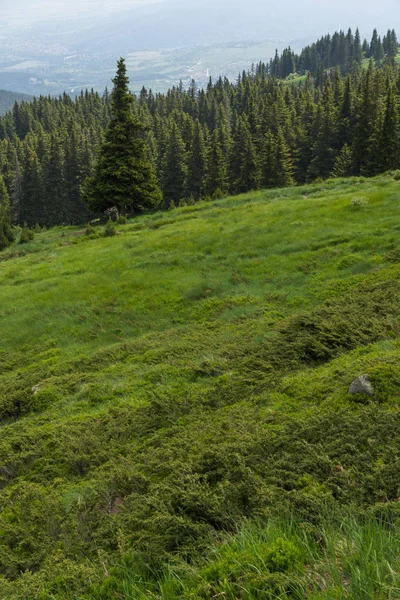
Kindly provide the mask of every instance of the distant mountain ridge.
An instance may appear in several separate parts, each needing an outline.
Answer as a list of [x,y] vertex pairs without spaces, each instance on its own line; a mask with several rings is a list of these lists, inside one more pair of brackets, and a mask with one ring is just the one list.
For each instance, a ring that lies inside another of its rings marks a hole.
[[21,101],[32,101],[33,97],[25,94],[6,91],[7,90],[0,90],[0,115],[4,115],[7,111],[11,109],[16,101],[20,102]]

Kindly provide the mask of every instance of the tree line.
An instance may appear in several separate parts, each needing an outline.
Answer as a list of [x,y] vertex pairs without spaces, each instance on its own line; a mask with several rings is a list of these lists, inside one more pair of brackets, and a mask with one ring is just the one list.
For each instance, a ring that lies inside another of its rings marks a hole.
[[295,54],[289,46],[280,55],[277,50],[275,56],[268,64],[267,73],[280,78],[285,78],[295,74],[304,75],[309,71],[318,82],[322,84],[324,72],[329,68],[340,67],[343,74],[350,72],[354,68],[354,63],[361,64],[363,59],[373,58],[379,67],[386,63],[392,64],[398,52],[398,42],[395,30],[388,30],[382,39],[378,34],[378,30],[374,29],[370,43],[365,38],[362,44],[359,30],[357,29],[354,35],[350,28],[347,33],[343,31],[335,32],[332,36],[329,34],[320,38],[317,42],[305,47],[300,54]]
[[[162,192],[160,208],[264,188],[294,185],[332,176],[373,175],[386,170],[400,168],[400,71],[394,61],[377,62],[371,57],[365,69],[355,60],[349,73],[342,73],[340,66],[325,70],[321,82],[309,72],[297,86],[268,73],[267,64],[261,63],[249,72],[242,72],[235,83],[221,77],[205,89],[197,89],[194,81],[186,90],[181,83],[164,94],[155,94],[145,89],[129,103],[135,122],[141,125],[136,129]],[[9,210],[13,223],[52,226],[64,223],[78,224],[87,221],[92,215],[80,195],[85,180],[93,174],[97,150],[104,139],[104,133],[112,115],[112,97],[107,90],[102,96],[93,91],[82,92],[75,100],[66,94],[58,98],[42,97],[18,104],[0,120],[0,176],[4,183],[3,196],[9,198]]]

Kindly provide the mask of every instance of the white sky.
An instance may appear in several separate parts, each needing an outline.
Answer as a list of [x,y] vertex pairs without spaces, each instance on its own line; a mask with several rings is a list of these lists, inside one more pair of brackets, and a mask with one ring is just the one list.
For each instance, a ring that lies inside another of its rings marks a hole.
[[[110,11],[138,6],[151,3],[161,2],[164,0],[0,0],[0,18],[8,20],[33,20],[64,15],[72,16],[84,13],[96,13]],[[3,2],[8,4],[2,7]]]
[[[207,26],[218,20],[222,28],[221,34],[235,30],[235,38],[239,37],[242,28],[246,39],[253,33],[259,36],[265,31],[265,38],[272,38],[278,36],[290,39],[294,37],[301,38],[312,35],[317,37],[340,28],[360,27],[362,35],[370,36],[372,29],[375,25],[382,34],[388,26],[400,30],[400,0],[286,0],[280,3],[276,0],[0,0],[0,20],[9,24],[11,28],[29,25],[35,21],[45,21],[49,18],[59,17],[75,21],[85,17],[103,17],[112,12],[116,13],[121,9],[141,7],[147,4],[155,4],[153,16],[158,13],[166,19],[165,26],[168,30],[176,30],[176,37],[179,41],[179,33],[189,29],[195,33],[207,33]],[[152,37],[153,32],[150,20],[146,31],[147,39]],[[107,20],[103,19],[106,27]],[[134,17],[131,22],[134,26]]]

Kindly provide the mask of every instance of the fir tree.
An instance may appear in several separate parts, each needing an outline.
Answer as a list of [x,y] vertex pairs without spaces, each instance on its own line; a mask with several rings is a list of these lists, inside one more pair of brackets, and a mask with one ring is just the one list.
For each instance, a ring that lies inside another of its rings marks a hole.
[[233,193],[241,193],[252,190],[257,189],[260,183],[260,176],[258,160],[256,150],[246,120],[239,117],[234,138],[234,142],[232,148],[231,175],[231,188]]
[[216,131],[215,129],[211,141],[211,145],[208,156],[207,171],[206,192],[211,198],[217,189],[223,193],[227,192],[228,187],[227,174],[227,165],[218,137],[217,129]]
[[336,158],[333,171],[332,172],[332,176],[337,177],[347,177],[352,174],[353,164],[353,160],[351,147],[346,143],[343,147],[340,152]]
[[187,171],[186,157],[186,148],[177,125],[173,120],[171,128],[167,151],[162,169],[162,187],[165,207],[169,207],[172,200],[176,207],[185,195],[185,187]]
[[202,126],[198,120],[196,119],[191,149],[188,160],[188,167],[186,183],[186,196],[188,197],[192,196],[195,201],[197,201],[205,194],[207,159],[207,153]]
[[380,130],[379,141],[376,150],[376,155],[377,172],[400,168],[400,129],[399,112],[392,84],[389,84],[387,95],[384,120]]
[[277,133],[276,140],[275,169],[275,185],[278,187],[284,187],[294,185],[294,167],[290,149],[285,139],[281,130],[279,129]]
[[145,144],[143,138],[143,124],[132,114],[132,105],[133,99],[129,91],[129,82],[126,72],[125,60],[121,58],[118,63],[117,74],[113,81],[114,87],[112,94],[112,116],[105,133],[105,139],[100,148],[93,176],[87,179],[84,186],[84,198],[92,211],[102,211],[116,204],[122,213],[126,210],[141,211],[158,206],[161,200],[161,194],[152,165],[148,159]]
[[13,240],[13,235],[11,227],[10,216],[10,203],[9,196],[3,179],[0,175],[0,249],[7,247]]

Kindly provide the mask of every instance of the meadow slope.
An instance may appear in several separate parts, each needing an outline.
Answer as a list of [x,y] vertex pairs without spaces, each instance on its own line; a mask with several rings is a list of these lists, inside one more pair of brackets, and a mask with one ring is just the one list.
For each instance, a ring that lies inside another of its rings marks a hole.
[[[0,302],[1,324],[0,371],[0,599],[108,600],[114,598],[196,599],[231,598],[387,599],[400,597],[400,559],[394,550],[399,541],[400,397],[400,184],[398,172],[371,179],[340,179],[298,188],[264,191],[135,218],[120,226],[116,237],[86,236],[83,228],[56,228],[37,234],[29,244],[15,244],[0,253]],[[348,395],[350,382],[368,372],[375,389],[374,398]]]

